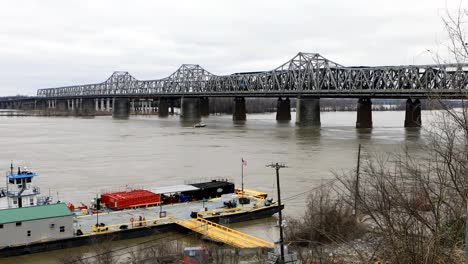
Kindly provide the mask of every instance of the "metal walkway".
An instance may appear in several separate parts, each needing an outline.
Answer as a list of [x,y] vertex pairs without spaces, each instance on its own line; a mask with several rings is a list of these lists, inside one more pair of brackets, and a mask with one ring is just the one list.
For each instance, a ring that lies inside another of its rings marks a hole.
[[215,240],[229,245],[238,248],[271,248],[275,247],[273,243],[259,238],[251,235],[246,234],[213,222],[206,220],[202,218],[192,219],[179,221],[175,222],[179,225],[190,230],[198,233]]

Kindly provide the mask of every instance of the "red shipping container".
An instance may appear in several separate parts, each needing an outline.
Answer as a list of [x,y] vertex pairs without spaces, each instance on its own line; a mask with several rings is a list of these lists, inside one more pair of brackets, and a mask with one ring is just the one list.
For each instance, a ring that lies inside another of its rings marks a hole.
[[133,190],[126,192],[120,192],[101,194],[101,202],[105,204],[108,208],[116,210],[124,209],[137,206],[143,206],[149,204],[155,204],[160,202],[160,194],[156,194],[152,192],[145,190]]

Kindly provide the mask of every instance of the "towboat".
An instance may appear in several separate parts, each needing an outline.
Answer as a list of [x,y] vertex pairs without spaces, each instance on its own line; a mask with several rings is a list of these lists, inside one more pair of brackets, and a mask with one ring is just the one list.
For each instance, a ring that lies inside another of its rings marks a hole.
[[19,255],[91,244],[98,239],[108,239],[117,240],[141,237],[164,232],[185,230],[201,223],[214,223],[209,226],[252,220],[269,217],[284,208],[264,193],[246,189],[240,190],[235,188],[234,183],[226,179],[212,179],[171,186],[158,186],[146,189],[127,189],[120,191],[107,191],[94,198],[91,205],[82,204],[76,207],[70,203],[52,203],[51,197],[39,197],[40,190],[33,185],[33,180],[39,175],[28,170],[19,170],[15,173],[12,166],[7,176],[7,186],[0,189],[0,205],[4,205],[0,212],[0,257]]

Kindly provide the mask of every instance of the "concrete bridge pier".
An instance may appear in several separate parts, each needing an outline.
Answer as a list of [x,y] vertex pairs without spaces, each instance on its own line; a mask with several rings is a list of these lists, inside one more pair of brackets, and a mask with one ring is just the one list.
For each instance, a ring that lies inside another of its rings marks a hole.
[[422,122],[421,119],[421,103],[419,99],[415,99],[413,102],[411,98],[406,101],[406,105],[405,120],[404,127],[421,127]]
[[76,114],[80,116],[94,116],[96,113],[96,108],[95,104],[96,104],[94,99],[79,99],[79,106],[81,106],[77,109]]
[[106,98],[105,101],[105,111],[109,112],[112,111],[111,104],[111,100],[110,98]]
[[209,98],[207,97],[203,97],[201,98],[200,99],[200,106],[201,116],[205,117],[208,116],[209,116]]
[[193,98],[183,97],[181,100],[181,110],[180,117],[184,120],[200,120],[201,118],[200,103],[200,98]]
[[44,111],[47,109],[47,101],[45,100],[35,100],[35,110]]
[[357,115],[356,128],[371,128],[373,127],[372,116],[372,103],[370,98],[359,98],[357,108]]
[[171,100],[170,107],[170,114],[173,115],[174,115],[175,111],[174,110],[174,103],[175,105],[174,100]]
[[246,119],[246,109],[245,98],[243,97],[235,97],[234,100],[233,119],[235,121],[245,121]]
[[99,111],[105,111],[106,110],[105,105],[105,99],[101,98],[100,101],[100,106]]
[[141,101],[142,105],[142,113],[145,114],[148,112],[149,112],[148,109],[149,108],[148,105],[148,101],[144,99],[144,100]]
[[48,108],[52,109],[56,108],[56,100],[49,100],[47,101],[48,107]]
[[160,98],[159,100],[158,107],[158,116],[161,117],[167,117],[169,114],[169,104],[168,100],[164,98]]
[[320,98],[297,98],[296,105],[296,124],[303,126],[314,126],[321,127],[320,112]]
[[136,106],[135,99],[131,99],[130,104],[130,114],[136,114]]
[[[112,113],[112,117],[116,119],[128,119],[128,118],[130,114],[130,102],[129,98],[114,98],[113,103]],[[110,99],[107,100],[109,106]]]
[[57,109],[55,110],[63,114],[66,113],[68,113],[67,102],[66,100],[53,100],[53,107],[51,107]]
[[285,98],[285,100],[281,99],[283,98],[278,98],[277,105],[276,121],[290,121],[291,119],[291,107],[290,100],[289,98]]
[[149,111],[152,115],[155,111],[155,103],[153,99],[149,99],[148,102]]

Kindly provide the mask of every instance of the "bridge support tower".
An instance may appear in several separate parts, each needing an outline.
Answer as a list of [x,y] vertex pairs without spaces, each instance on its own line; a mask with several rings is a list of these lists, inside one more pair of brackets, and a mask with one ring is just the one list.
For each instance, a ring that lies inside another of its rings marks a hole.
[[195,98],[183,97],[181,100],[181,110],[180,117],[184,120],[192,120],[196,121],[201,119],[200,102],[200,98]]
[[209,116],[209,98],[207,97],[202,97],[200,100],[200,106],[201,116],[205,117]]
[[315,126],[320,127],[321,123],[320,118],[320,98],[297,98],[296,107],[296,124],[303,126]]
[[68,112],[67,101],[68,100],[52,100],[52,108],[55,108],[57,112],[66,113]]
[[357,108],[357,115],[356,128],[371,128],[373,127],[372,116],[372,103],[370,98],[359,98]]
[[161,117],[167,117],[169,114],[169,104],[168,99],[164,98],[160,98],[159,100],[158,107],[158,116]]
[[279,121],[290,121],[291,119],[291,107],[290,100],[289,98],[285,98],[284,100],[281,98],[279,98],[277,102],[277,107],[276,120]]
[[[114,98],[113,106],[112,117],[116,119],[126,119],[129,117],[130,113],[130,100],[127,98]],[[108,98],[108,105],[110,104],[109,101],[110,101]]]
[[35,100],[35,110],[44,111],[42,112],[46,111],[47,107],[47,101],[42,99],[37,99],[39,100]]
[[422,122],[421,119],[421,103],[419,99],[415,99],[413,102],[412,99],[408,99],[406,102],[405,122],[404,125],[406,127],[421,127]]
[[246,109],[245,98],[243,97],[235,97],[234,100],[233,119],[235,121],[245,121],[246,119]]
[[96,101],[93,99],[92,99],[85,98],[80,100],[80,107],[76,113],[80,116],[94,116],[96,113]]

